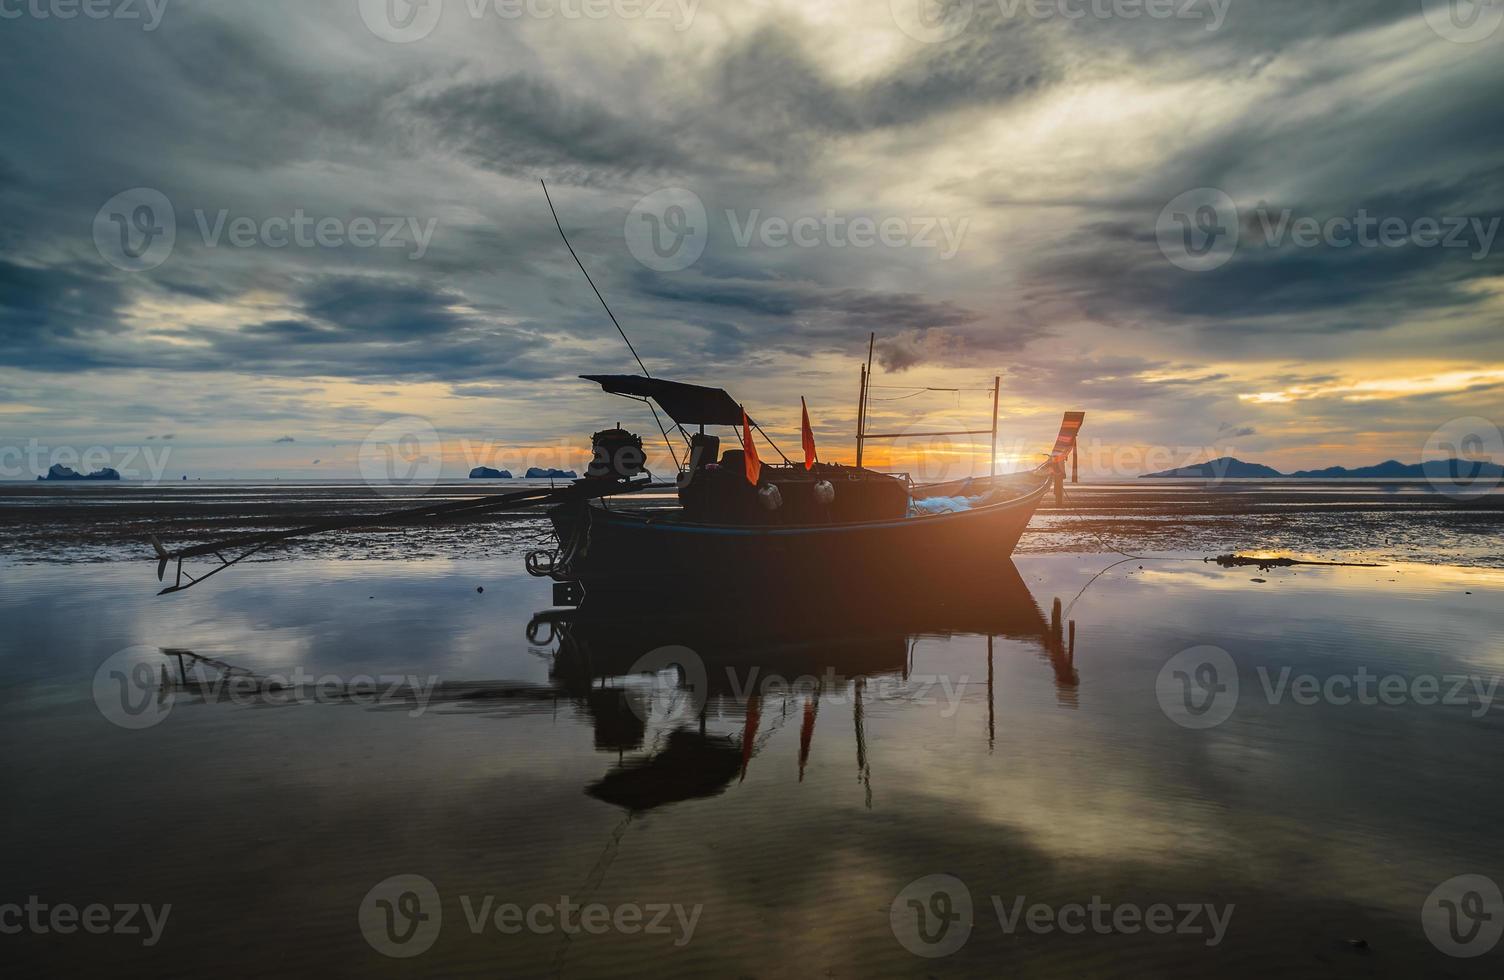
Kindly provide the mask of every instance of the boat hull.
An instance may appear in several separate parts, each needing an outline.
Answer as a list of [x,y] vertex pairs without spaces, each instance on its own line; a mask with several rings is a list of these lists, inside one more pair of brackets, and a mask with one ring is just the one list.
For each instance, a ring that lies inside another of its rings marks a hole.
[[957,512],[866,523],[773,527],[694,524],[650,514],[611,510],[597,504],[561,506],[549,512],[563,546],[557,579],[580,582],[588,592],[679,587],[731,597],[730,589],[784,587],[815,590],[909,584],[933,577],[937,570],[983,569],[1007,562],[1049,484],[1042,482],[1007,500]]

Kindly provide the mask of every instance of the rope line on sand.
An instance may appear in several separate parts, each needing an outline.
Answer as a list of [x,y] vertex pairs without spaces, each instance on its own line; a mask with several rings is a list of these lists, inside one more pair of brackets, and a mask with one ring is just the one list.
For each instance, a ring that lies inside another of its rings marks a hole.
[[1096,573],[1082,588],[1067,606],[1062,614],[1062,619],[1067,619],[1076,604],[1090,587],[1104,574],[1114,568],[1131,560],[1144,561],[1204,561],[1204,559],[1180,556],[1147,556],[1133,555],[1107,543],[1098,536],[1092,535],[1098,545],[1104,549],[1124,556],[1124,558],[1111,563]]
[[1104,550],[1123,555],[1123,559],[1111,563],[1095,574],[1081,589],[1061,615],[1067,617],[1075,605],[1089,588],[1106,572],[1130,560],[1145,561],[1196,561],[1204,564],[1213,561],[1225,568],[1257,566],[1263,569],[1301,565],[1329,567],[1384,567],[1380,564],[1318,561],[1314,560],[1283,558],[1264,559],[1244,557],[1235,553],[1220,556],[1199,558],[1186,556],[1145,556],[1131,554],[1104,541],[1100,536],[1092,534],[1093,539]]

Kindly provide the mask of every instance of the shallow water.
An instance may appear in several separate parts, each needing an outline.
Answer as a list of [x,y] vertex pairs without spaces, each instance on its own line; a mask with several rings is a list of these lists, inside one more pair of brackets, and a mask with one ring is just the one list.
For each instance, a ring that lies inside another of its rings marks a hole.
[[[992,581],[864,604],[856,610],[776,608],[732,596],[716,611],[588,609],[534,620],[551,597],[514,559],[346,562],[303,559],[245,565],[186,593],[158,598],[150,564],[0,565],[6,817],[3,902],[170,904],[160,936],[25,931],[0,941],[22,966],[175,976],[277,972],[676,976],[1165,975],[1399,976],[1496,975],[1503,945],[1474,960],[1444,954],[1421,919],[1452,897],[1467,911],[1467,873],[1504,883],[1495,819],[1504,796],[1492,762],[1504,742],[1504,692],[1489,687],[1504,671],[1504,571],[1431,565],[1226,570],[1185,555],[1119,562],[1117,555],[1030,554]],[[179,668],[157,648],[182,648],[256,674],[237,688],[203,664],[158,692]],[[1331,678],[1400,677],[1403,695],[1341,705]],[[604,931],[561,931],[558,904],[603,905]],[[1216,694],[1180,682],[1222,662],[1206,646],[1226,652]],[[495,909],[554,907],[504,932]],[[1291,685],[1307,674],[1336,696],[1297,697]],[[1504,910],[1484,906],[1474,947],[1487,939]],[[1044,904],[1032,928],[1013,912]]]

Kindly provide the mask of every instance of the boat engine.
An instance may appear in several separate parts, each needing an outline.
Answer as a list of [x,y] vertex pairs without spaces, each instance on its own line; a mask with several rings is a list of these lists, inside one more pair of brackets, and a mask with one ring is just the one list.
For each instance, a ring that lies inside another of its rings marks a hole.
[[641,437],[618,427],[597,432],[592,435],[593,458],[585,473],[589,479],[628,481],[644,473],[645,456]]

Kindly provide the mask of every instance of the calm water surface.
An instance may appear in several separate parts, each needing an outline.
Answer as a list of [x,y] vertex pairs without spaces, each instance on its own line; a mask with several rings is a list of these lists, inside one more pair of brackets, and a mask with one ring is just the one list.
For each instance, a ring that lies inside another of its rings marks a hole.
[[[1504,669],[1504,571],[1410,564],[1371,568],[1224,569],[1194,559],[1131,561],[1077,554],[1025,555],[995,578],[847,608],[777,608],[729,594],[716,610],[677,610],[670,595],[644,608],[550,612],[550,591],[507,559],[338,562],[301,559],[245,565],[188,593],[157,598],[149,564],[0,565],[5,757],[4,902],[172,904],[160,936],[24,934],[0,942],[29,972],[88,968],[151,976],[269,973],[627,976],[1109,975],[1498,976],[1504,944],[1473,960],[1444,955],[1423,928],[1422,911],[1442,883],[1469,873],[1504,882],[1504,850],[1498,846],[1504,707],[1485,700]],[[494,909],[567,902],[628,916],[604,929],[498,928]],[[1290,683],[1360,676],[1401,677],[1406,694],[1372,705],[1296,697]],[[1162,935],[1108,912],[1102,929],[1057,911],[1095,901],[1112,909],[1195,906]],[[165,647],[185,649],[257,675],[237,689],[214,685],[220,669],[200,665],[161,693]],[[1182,678],[1230,661],[1212,685],[1185,690]],[[1038,929],[997,913],[1045,904]],[[315,679],[294,695],[275,685],[300,675]],[[1440,685],[1436,705],[1414,681],[1430,677]],[[1450,698],[1453,676],[1480,680]]]

